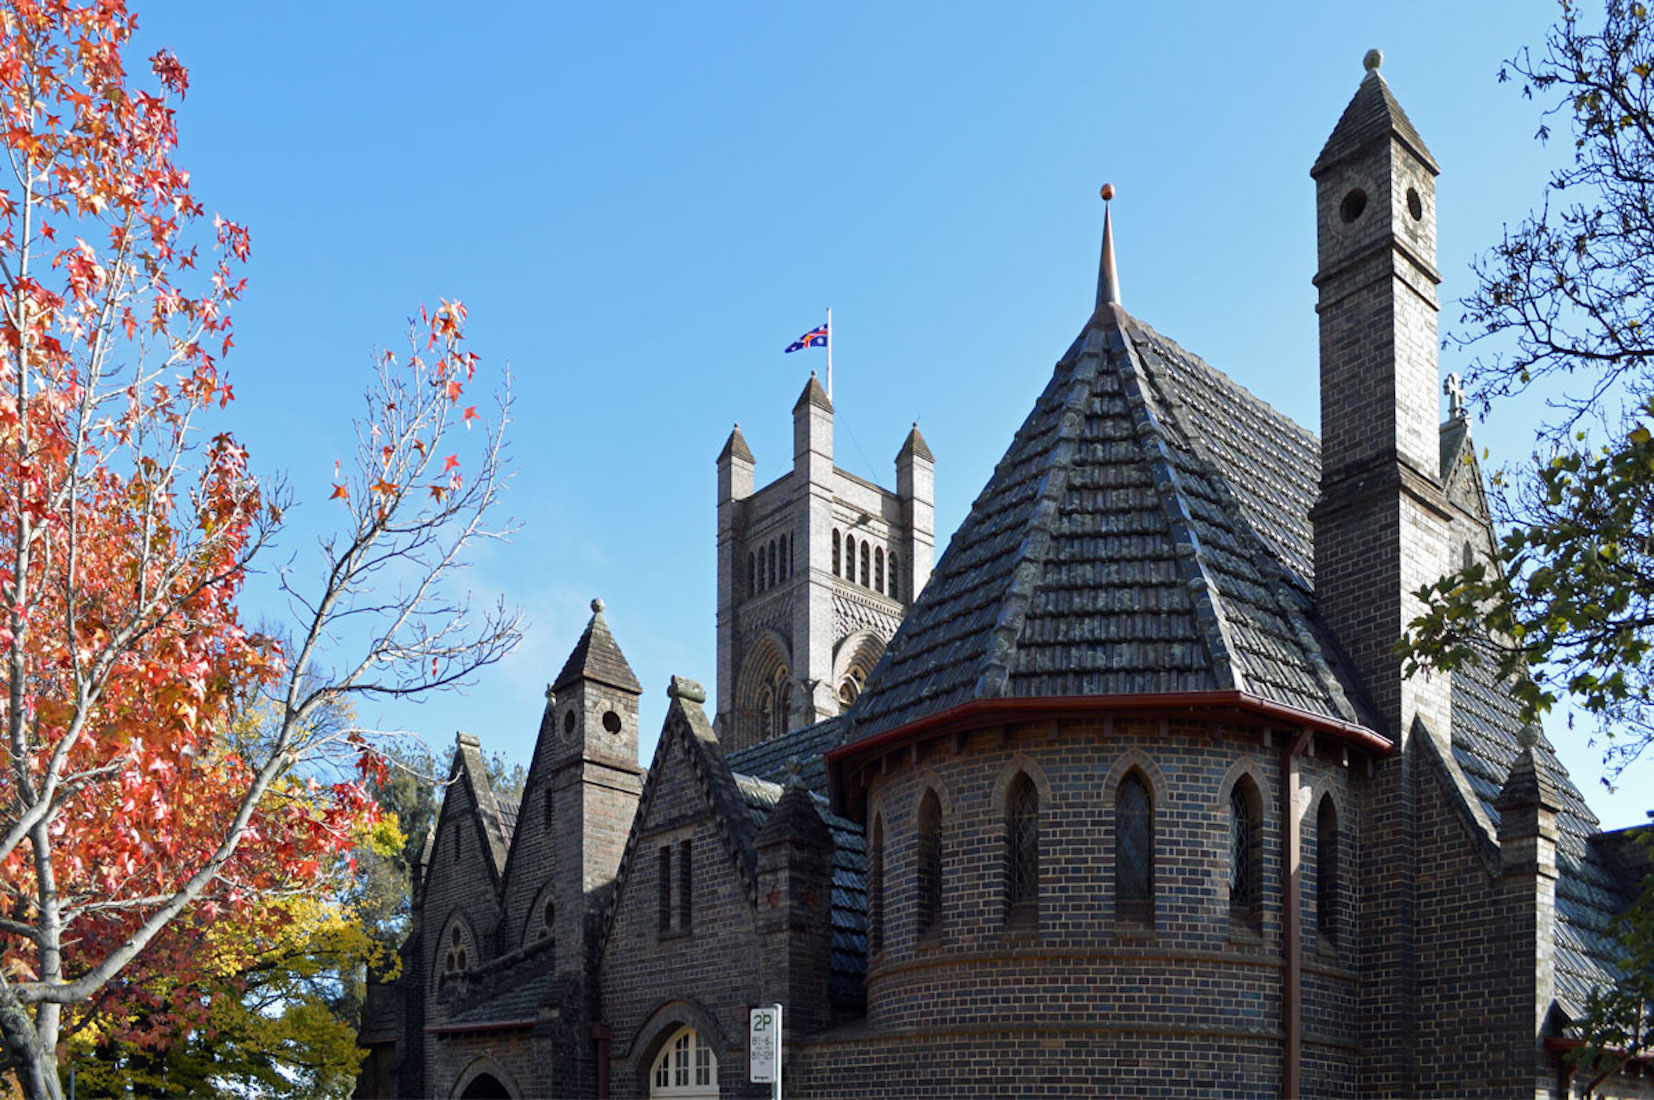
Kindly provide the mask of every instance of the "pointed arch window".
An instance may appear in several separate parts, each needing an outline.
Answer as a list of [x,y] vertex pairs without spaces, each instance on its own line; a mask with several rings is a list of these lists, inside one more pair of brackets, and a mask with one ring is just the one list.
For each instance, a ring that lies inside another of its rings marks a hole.
[[856,540],[848,534],[845,539],[845,578],[854,584],[856,577]]
[[750,595],[757,592],[757,580],[755,555],[749,551],[748,560],[748,591]]
[[1255,784],[1244,775],[1236,783],[1230,794],[1229,867],[1230,916],[1233,921],[1255,928],[1261,923],[1261,802]]
[[841,537],[839,532],[836,528],[832,533],[831,548],[831,562],[833,575],[838,577],[841,573]]
[[790,672],[784,665],[776,669],[763,693],[762,699],[763,737],[778,736],[787,732],[790,702]]
[[870,546],[865,540],[859,546],[860,560],[860,584],[864,587],[870,587]]
[[938,934],[941,928],[943,875],[941,844],[941,810],[939,798],[934,790],[927,790],[920,803],[916,821],[916,913],[918,932],[921,938]]
[[1039,797],[1037,788],[1027,774],[1018,772],[1007,788],[1005,806],[1005,838],[1007,920],[1010,924],[1037,922],[1039,893]]
[[893,599],[898,598],[898,556],[892,551],[888,557],[887,594]]
[[778,565],[777,549],[775,541],[771,540],[768,545],[767,551],[768,559],[768,587],[773,588],[779,579],[777,575]]
[[874,586],[875,590],[882,593],[884,589],[885,573],[885,556],[882,548],[876,548],[874,555]]
[[882,815],[876,815],[873,822],[869,855],[868,907],[868,941],[870,954],[883,951],[884,933],[884,889],[885,875],[884,852],[884,834]]
[[1318,933],[1332,945],[1337,941],[1340,919],[1340,877],[1339,872],[1340,836],[1337,812],[1331,794],[1325,794],[1318,805],[1316,824],[1316,908]]
[[649,1097],[714,1098],[718,1096],[716,1055],[712,1048],[695,1029],[685,1027],[668,1038],[651,1069]]
[[1136,924],[1153,925],[1154,832],[1152,803],[1147,784],[1139,772],[1132,771],[1120,782],[1115,801],[1115,896],[1117,920]]

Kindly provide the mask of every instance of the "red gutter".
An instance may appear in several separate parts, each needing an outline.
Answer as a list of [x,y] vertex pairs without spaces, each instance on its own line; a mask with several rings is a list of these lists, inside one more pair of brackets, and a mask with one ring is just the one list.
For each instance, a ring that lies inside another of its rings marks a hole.
[[463,1033],[475,1033],[530,1028],[539,1022],[536,1017],[514,1020],[460,1024],[427,1025],[423,1028],[424,1032],[432,1034]]
[[1394,742],[1369,728],[1285,705],[1239,690],[1034,697],[1008,697],[975,699],[873,736],[835,747],[825,754],[834,808],[842,813],[844,792],[841,770],[849,760],[924,736],[951,732],[1005,721],[1098,715],[1133,715],[1181,711],[1225,709],[1266,720],[1285,728],[1316,730],[1378,757],[1394,752]]
[[[1545,1038],[1544,1044],[1547,1050],[1556,1053],[1563,1053],[1583,1048],[1587,1045],[1585,1040],[1560,1036],[1549,1036]],[[1654,1063],[1654,1050],[1628,1056],[1624,1048],[1612,1047],[1604,1048],[1606,1053],[1625,1058],[1626,1063]]]

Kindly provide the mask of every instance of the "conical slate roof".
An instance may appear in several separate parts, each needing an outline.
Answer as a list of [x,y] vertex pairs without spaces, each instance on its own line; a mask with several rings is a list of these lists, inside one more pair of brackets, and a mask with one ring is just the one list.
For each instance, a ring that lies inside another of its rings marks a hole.
[[561,690],[565,685],[580,679],[590,679],[640,695],[643,689],[614,639],[602,614],[603,602],[595,598],[592,602],[593,615],[553,685],[553,691]]
[[855,710],[854,740],[872,737],[978,699],[1234,692],[1344,724],[1367,725],[1337,670],[1333,646],[1312,616],[1313,558],[1309,514],[1320,476],[1316,438],[1114,304],[1104,304],[1060,363],[900,629]]

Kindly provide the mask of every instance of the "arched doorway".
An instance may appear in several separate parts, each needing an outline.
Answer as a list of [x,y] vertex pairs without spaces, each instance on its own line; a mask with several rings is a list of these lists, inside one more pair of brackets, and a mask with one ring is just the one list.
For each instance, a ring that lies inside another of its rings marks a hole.
[[511,1094],[504,1084],[491,1074],[483,1073],[473,1079],[460,1095],[459,1100],[511,1100]]
[[713,1049],[693,1027],[683,1027],[671,1035],[663,1045],[652,1066],[649,1076],[649,1097],[691,1098],[698,1100],[718,1097],[717,1060]]

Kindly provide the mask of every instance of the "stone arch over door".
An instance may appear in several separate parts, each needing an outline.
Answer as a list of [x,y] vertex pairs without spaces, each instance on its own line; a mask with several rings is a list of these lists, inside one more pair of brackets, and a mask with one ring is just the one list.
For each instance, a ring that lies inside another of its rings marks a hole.
[[491,1056],[483,1055],[470,1062],[461,1073],[448,1095],[453,1100],[515,1100],[526,1095],[518,1086],[512,1075]]
[[694,1029],[713,1048],[721,1075],[739,1070],[739,1081],[746,1077],[744,1062],[737,1064],[736,1059],[741,1052],[735,1049],[712,1012],[694,1000],[687,998],[676,998],[661,1004],[638,1030],[626,1055],[626,1073],[639,1096],[650,1096],[650,1071],[666,1043],[685,1027]]

